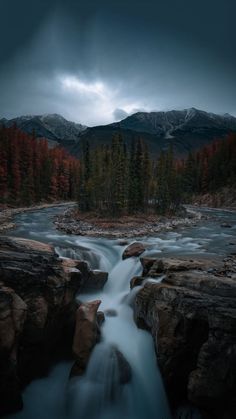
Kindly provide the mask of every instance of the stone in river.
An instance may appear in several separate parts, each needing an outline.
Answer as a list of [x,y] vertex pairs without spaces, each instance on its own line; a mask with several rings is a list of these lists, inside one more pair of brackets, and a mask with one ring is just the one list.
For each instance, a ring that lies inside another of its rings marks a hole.
[[85,303],[80,305],[81,306],[77,309],[76,318],[76,324],[73,343],[73,352],[76,360],[71,370],[70,377],[82,375],[85,371],[93,348],[99,340],[100,336],[100,332],[98,323],[97,318],[97,312],[101,302],[99,299],[94,301]]
[[141,255],[145,250],[145,248],[143,244],[139,242],[135,242],[131,244],[124,250],[122,257],[122,259],[126,259],[132,257],[137,257]]

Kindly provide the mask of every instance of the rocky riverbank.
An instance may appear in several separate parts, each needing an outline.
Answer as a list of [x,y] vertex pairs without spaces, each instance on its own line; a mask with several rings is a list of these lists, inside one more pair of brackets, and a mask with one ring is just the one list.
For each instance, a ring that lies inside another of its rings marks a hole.
[[234,187],[225,187],[221,189],[214,193],[207,193],[195,196],[192,200],[193,205],[207,207],[222,209],[236,210],[236,188]]
[[14,228],[15,227],[14,218],[17,215],[21,213],[26,212],[40,210],[45,208],[49,208],[57,206],[57,207],[64,206],[73,205],[76,203],[72,202],[60,202],[58,203],[45,203],[28,207],[12,208],[10,208],[0,207],[0,233],[4,233]]
[[203,218],[199,211],[191,208],[183,209],[179,215],[171,217],[167,217],[147,214],[132,216],[124,216],[117,219],[102,218],[94,215],[95,214],[80,214],[74,207],[55,217],[55,224],[58,229],[68,234],[73,234],[85,236],[108,238],[132,238],[146,236],[153,236],[162,231],[169,231],[184,226],[193,226]]
[[171,404],[175,406],[188,402],[199,408],[203,414],[202,418],[219,419],[232,419],[236,417],[236,380],[235,376],[236,366],[236,257],[232,255],[221,261],[216,259],[180,259],[167,258],[159,259],[141,258],[143,266],[143,276],[131,280],[131,287],[142,284],[143,288],[137,294],[135,302],[135,318],[138,326],[150,330],[155,344],[157,359]]
[[87,291],[87,285],[89,290],[102,288],[107,279],[107,274],[100,271],[91,271],[86,262],[67,259],[63,260],[58,257],[53,248],[49,245],[29,240],[16,238],[0,237],[0,368],[1,372],[0,379],[0,415],[23,408],[21,392],[24,386],[34,378],[47,374],[49,368],[56,359],[72,357],[72,346],[78,306],[74,299],[78,291]]

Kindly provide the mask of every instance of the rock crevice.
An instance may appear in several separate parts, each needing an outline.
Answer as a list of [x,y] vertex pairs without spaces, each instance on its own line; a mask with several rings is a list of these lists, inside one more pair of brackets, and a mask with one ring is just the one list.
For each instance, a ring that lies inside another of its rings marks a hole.
[[198,259],[192,260],[167,258],[152,261],[143,259],[144,275],[155,278],[165,273],[162,283],[146,282],[144,287],[138,292],[135,302],[135,318],[138,325],[151,331],[154,341],[158,361],[168,395],[173,407],[185,400],[207,412],[209,419],[235,418],[236,408],[236,379],[233,371],[236,371],[236,284],[235,280],[236,266],[235,258],[231,257],[222,261],[216,260]]

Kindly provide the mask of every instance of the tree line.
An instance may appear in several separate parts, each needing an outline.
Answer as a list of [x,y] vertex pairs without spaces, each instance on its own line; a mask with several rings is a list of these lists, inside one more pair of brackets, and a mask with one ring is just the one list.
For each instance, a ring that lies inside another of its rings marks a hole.
[[181,185],[183,200],[187,201],[191,199],[193,195],[199,195],[207,193],[214,193],[227,186],[232,187],[236,187],[236,134],[231,134],[225,139],[221,140],[217,140],[194,153],[190,153],[186,159],[177,162],[179,181]]
[[147,146],[141,139],[132,143],[129,150],[121,136],[117,134],[110,145],[101,145],[91,151],[88,141],[84,144],[80,167],[81,171],[79,193],[79,207],[81,211],[96,211],[101,214],[106,214],[114,216],[142,212],[172,215],[180,209],[183,202],[191,202],[194,196],[206,193],[212,193],[226,186],[236,186],[236,134],[232,134],[222,140],[217,140],[195,152],[190,152],[188,156],[183,159],[175,158],[171,146],[165,151],[161,152],[159,158],[155,160],[150,157]]
[[81,160],[81,170],[79,194],[79,207],[82,212],[97,211],[101,214],[109,214],[113,216],[143,212],[174,213],[179,208],[181,201],[179,192],[180,188],[177,175],[177,168],[171,147],[167,152],[162,152],[157,162],[154,162],[151,158],[146,144],[140,139],[132,143],[130,148],[128,149],[121,135],[118,134],[114,136],[110,145],[103,145],[91,150],[88,141],[83,145],[83,154]]
[[40,202],[76,199],[79,186],[79,173],[80,169],[78,160],[68,155],[64,149],[58,147],[50,149],[46,140],[37,140],[35,137],[22,132],[15,127],[10,128],[0,127],[0,201],[2,204],[19,205],[29,205]]
[[59,147],[50,149],[46,140],[37,140],[34,135],[29,135],[20,131],[15,127],[8,128],[0,126],[0,203],[10,205],[29,205],[40,202],[63,200],[78,200],[79,209],[83,212],[96,212],[103,215],[118,216],[123,214],[148,213],[154,213],[171,215],[177,212],[181,206],[182,202],[190,202],[194,196],[206,193],[214,193],[224,186],[236,186],[236,134],[229,135],[227,139],[215,141],[196,152],[191,152],[185,159],[176,159],[171,146],[161,153],[157,159],[153,159],[150,155],[146,144],[141,138],[132,142],[128,148],[121,135],[116,134],[109,145],[101,145],[91,150],[89,142],[84,142],[82,155],[80,160],[70,156],[65,150]]

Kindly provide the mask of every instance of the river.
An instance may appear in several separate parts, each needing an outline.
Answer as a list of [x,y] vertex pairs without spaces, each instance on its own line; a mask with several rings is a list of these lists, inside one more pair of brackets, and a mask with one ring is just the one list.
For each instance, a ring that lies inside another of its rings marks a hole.
[[[92,294],[84,294],[77,297],[83,301],[90,301],[94,299],[102,299],[100,309],[105,312],[111,309],[116,312],[115,316],[106,315],[106,319],[102,327],[102,339],[93,351],[86,373],[83,377],[68,382],[68,377],[71,366],[70,362],[59,363],[53,367],[48,377],[35,380],[26,388],[23,395],[24,403],[24,410],[8,417],[18,419],[143,419],[170,419],[171,417],[160,374],[157,366],[152,338],[148,332],[137,328],[134,322],[131,305],[139,286],[130,292],[130,278],[141,274],[141,265],[138,258],[131,258],[123,261],[122,256],[125,246],[121,246],[117,240],[67,235],[55,229],[53,217],[65,209],[57,207],[21,214],[16,217],[17,226],[10,234],[53,244],[59,256],[87,260],[93,269],[109,271],[109,278],[103,290]],[[202,221],[196,225],[188,228],[182,227],[175,231],[164,232],[155,237],[141,239],[147,249],[144,255],[155,256],[199,255],[204,256],[224,255],[236,251],[236,212],[202,209],[202,213],[208,215],[209,219]],[[111,351],[114,345],[122,352],[132,368],[132,381],[121,388],[117,382],[118,368]],[[110,395],[115,389],[115,396],[110,402]]]

